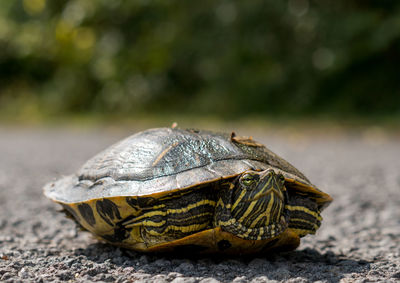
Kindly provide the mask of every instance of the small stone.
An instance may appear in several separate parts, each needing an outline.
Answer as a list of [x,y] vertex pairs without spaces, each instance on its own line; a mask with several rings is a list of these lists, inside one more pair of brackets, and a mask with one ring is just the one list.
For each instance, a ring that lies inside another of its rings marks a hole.
[[134,272],[136,270],[132,267],[128,266],[129,267],[125,267],[123,270],[124,273],[130,274]]
[[158,267],[164,267],[170,265],[170,261],[163,259],[158,259],[152,263],[154,264],[154,265]]
[[149,261],[147,256],[145,255],[144,255],[139,258],[139,262],[143,264],[148,264]]
[[9,257],[6,255],[2,254],[1,256],[0,254],[0,259],[3,260],[9,260]]
[[171,283],[194,283],[197,281],[193,278],[183,277],[179,277],[175,278],[172,282],[171,280]]
[[111,282],[115,282],[116,280],[116,278],[109,274],[101,274],[99,279],[101,280],[99,281]]
[[167,276],[167,280],[171,281],[172,280],[175,278],[184,276],[180,273],[176,272],[170,272]]
[[269,263],[267,263],[267,261],[263,259],[257,258],[256,258],[249,262],[248,267],[258,271],[260,270],[267,269],[269,267]]
[[217,283],[221,282],[213,278],[209,277],[209,278],[202,279],[202,280],[198,282],[200,283]]
[[152,281],[155,282],[160,283],[164,283],[168,282],[166,278],[167,276],[162,274],[158,274],[160,275],[157,275],[151,278]]
[[289,270],[285,268],[281,267],[277,269],[276,269],[274,273],[278,275],[279,278],[277,279],[281,280],[285,280],[289,279],[291,274]]
[[94,276],[102,272],[101,268],[97,267],[93,268],[92,268],[86,271],[86,275],[87,274],[91,276]]
[[4,281],[14,276],[13,275],[11,272],[6,272],[6,274],[5,272],[1,278],[1,281]]
[[251,280],[252,283],[265,283],[263,282],[274,283],[279,281],[271,280],[266,276],[258,276],[260,277],[256,277]]
[[286,282],[291,283],[306,283],[310,282],[310,281],[304,278],[300,277],[295,277],[297,278],[291,278],[286,281]]
[[237,277],[231,282],[238,283],[243,283],[247,282],[247,280],[245,276],[239,276],[241,277]]
[[189,262],[185,262],[181,264],[176,268],[176,271],[182,273],[186,273],[193,270],[194,268],[193,264],[192,264]]
[[19,271],[18,276],[24,279],[25,279],[29,277],[30,277],[30,273],[28,269],[24,267],[25,268],[23,268]]
[[60,280],[65,281],[73,279],[75,277],[71,272],[67,271],[63,272],[60,273],[56,276],[60,278]]
[[396,272],[398,273],[392,274],[391,278],[393,278],[400,279],[400,272]]

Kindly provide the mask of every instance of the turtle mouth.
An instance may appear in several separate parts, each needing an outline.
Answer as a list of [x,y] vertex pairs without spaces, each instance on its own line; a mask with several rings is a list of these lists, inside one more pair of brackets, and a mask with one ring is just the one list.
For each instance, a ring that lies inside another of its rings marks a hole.
[[265,203],[266,207],[264,212],[262,213],[264,221],[262,226],[260,228],[264,234],[259,236],[259,238],[272,238],[277,236],[283,232],[288,228],[289,224],[289,212],[286,208],[287,200],[287,193],[285,188],[281,189],[272,187],[267,190],[258,196],[253,199],[256,201]]
[[285,195],[281,193],[276,189],[269,189],[248,201],[254,202],[249,206],[253,207],[253,209],[250,213],[250,208],[240,215],[232,215],[234,219],[235,233],[239,237],[252,240],[262,240],[276,237],[287,229],[289,221],[288,216],[288,212],[286,208],[286,202]]
[[269,189],[273,192],[266,192],[261,199],[261,201],[265,201],[267,204],[266,210],[262,214],[265,220],[264,224],[267,228],[269,227],[271,231],[272,237],[275,233],[275,236],[287,228],[288,224],[288,212],[286,206],[285,198],[274,189]]
[[250,227],[246,226],[239,222],[235,221],[228,227],[224,227],[225,229],[234,233],[238,237],[250,240],[260,240],[271,239],[277,237],[287,229],[289,225],[289,220],[288,222],[287,213],[282,212],[279,217],[279,220],[272,222],[265,226],[257,227]]

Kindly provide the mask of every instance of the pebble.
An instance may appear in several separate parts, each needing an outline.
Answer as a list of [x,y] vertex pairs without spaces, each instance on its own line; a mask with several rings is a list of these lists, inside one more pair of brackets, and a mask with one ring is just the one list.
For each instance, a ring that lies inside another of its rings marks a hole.
[[188,277],[179,277],[175,278],[175,279],[170,282],[172,283],[194,283],[198,281],[194,278]]
[[208,277],[209,278],[205,278],[199,281],[199,283],[219,283],[220,281],[214,278]]

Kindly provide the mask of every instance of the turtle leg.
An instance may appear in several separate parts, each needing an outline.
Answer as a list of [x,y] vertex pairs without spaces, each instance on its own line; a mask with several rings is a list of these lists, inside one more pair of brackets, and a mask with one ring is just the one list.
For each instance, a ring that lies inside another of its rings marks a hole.
[[124,227],[131,230],[136,234],[131,237],[141,241],[149,247],[160,244],[173,241],[212,227],[211,224],[215,209],[215,203],[210,192],[211,188],[206,187],[201,190],[188,190],[166,195],[162,197],[148,201],[143,198],[137,199],[143,203],[138,204],[132,199],[129,200],[129,204],[138,207],[139,213],[133,217],[124,221]]
[[314,234],[321,225],[322,218],[316,202],[304,196],[298,195],[290,195],[289,198],[289,203],[285,205],[285,209],[289,212],[289,228],[291,229],[301,237],[302,237],[308,234]]

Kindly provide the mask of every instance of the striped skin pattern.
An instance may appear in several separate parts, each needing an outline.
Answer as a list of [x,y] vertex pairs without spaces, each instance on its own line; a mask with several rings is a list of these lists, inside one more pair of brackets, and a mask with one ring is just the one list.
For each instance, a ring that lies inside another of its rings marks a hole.
[[[210,184],[193,190],[181,191],[177,193],[168,195],[157,200],[145,207],[141,206],[142,215],[124,222],[125,227],[129,229],[136,227],[140,227],[141,231],[141,236],[144,242],[149,243],[157,243],[161,241],[169,241],[181,238],[212,227],[212,221],[215,209],[216,197],[213,193],[214,185]],[[138,207],[138,203],[130,199],[129,204],[133,207]]]
[[[170,193],[158,198],[152,197],[121,197],[117,199],[99,199],[84,203],[63,206],[84,228],[98,235],[109,242],[135,248],[136,243],[143,243],[145,248],[141,250],[163,243],[169,243],[219,226],[224,231],[244,240],[262,240],[280,237],[285,230],[290,229],[299,237],[309,234],[314,234],[321,224],[321,218],[317,203],[303,194],[291,191],[290,187],[286,188],[284,178],[272,170],[260,171],[247,171],[235,178]],[[228,238],[217,243],[215,249],[222,251],[235,246],[235,242]],[[275,240],[269,243],[271,247],[279,240]]]
[[295,195],[290,195],[289,203],[285,207],[288,212],[289,210],[290,218],[289,227],[295,231],[300,237],[302,237],[308,234],[314,234],[321,225],[322,217],[320,216],[320,212],[316,202],[304,196],[293,194]]
[[232,186],[231,193],[231,199],[220,202],[217,208],[220,220],[216,221],[217,225],[243,239],[256,240],[262,240],[275,237],[287,228],[287,216],[284,210],[287,199],[287,193],[284,184],[284,179],[282,175],[278,175],[272,170],[262,171],[264,172],[250,171],[243,174],[238,180],[236,186]]

